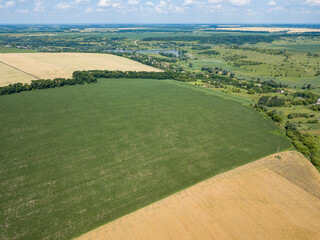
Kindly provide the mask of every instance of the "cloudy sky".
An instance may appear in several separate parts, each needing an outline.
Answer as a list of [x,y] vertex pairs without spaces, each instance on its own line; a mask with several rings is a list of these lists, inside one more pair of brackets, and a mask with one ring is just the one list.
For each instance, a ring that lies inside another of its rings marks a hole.
[[0,0],[0,23],[105,23],[320,23],[320,0],[211,0],[71,0]]

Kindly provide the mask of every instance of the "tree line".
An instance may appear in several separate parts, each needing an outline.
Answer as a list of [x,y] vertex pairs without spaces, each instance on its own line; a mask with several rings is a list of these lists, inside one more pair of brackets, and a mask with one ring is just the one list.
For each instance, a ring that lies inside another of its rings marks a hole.
[[73,73],[73,77],[71,79],[61,78],[56,78],[51,80],[49,79],[32,80],[28,85],[28,83],[22,84],[24,83],[19,83],[9,84],[8,86],[0,87],[0,95],[7,95],[15,93],[19,93],[25,91],[29,91],[37,89],[45,89],[50,88],[61,87],[69,85],[83,84],[88,83],[88,84],[97,82],[97,80],[93,75],[88,72],[77,71]]
[[179,79],[182,75],[182,74],[175,72],[171,71],[157,72],[147,72],[143,71],[139,72],[133,71],[118,71],[98,70],[93,70],[89,71],[82,71],[80,72],[85,72],[91,74],[93,77],[98,78],[131,78],[152,79],[157,79],[161,80],[166,79]]
[[242,35],[238,36],[228,35],[212,35],[210,36],[178,36],[162,37],[160,36],[143,38],[142,41],[181,41],[190,42],[197,41],[201,44],[221,44],[232,45],[255,44],[261,42],[266,42],[270,43],[284,36],[282,35],[266,35],[268,36],[260,35]]
[[124,71],[119,71],[97,70],[92,70],[90,71],[75,71],[71,79],[62,78],[48,79],[32,80],[31,83],[19,83],[9,84],[8,86],[0,87],[0,95],[7,95],[21,92],[26,91],[30,91],[36,89],[43,89],[59,87],[63,87],[63,86],[89,83],[96,83],[98,78],[125,78],[156,79],[161,80],[168,79],[172,79],[182,81],[186,81],[184,80],[189,78],[181,73],[172,71],[158,72],[146,72]]

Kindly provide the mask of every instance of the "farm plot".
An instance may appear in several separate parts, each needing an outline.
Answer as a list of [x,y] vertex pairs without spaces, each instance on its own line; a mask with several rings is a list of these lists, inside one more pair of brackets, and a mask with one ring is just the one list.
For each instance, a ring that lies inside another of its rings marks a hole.
[[283,152],[240,167],[212,178],[157,202],[81,236],[76,240],[113,240],[120,239],[124,240],[137,239],[151,240],[212,239],[246,240],[251,239],[279,239],[283,240],[320,239],[320,174],[304,156],[296,152]]
[[221,27],[217,28],[214,30],[229,31],[243,31],[262,32],[271,32],[269,33],[278,32],[297,33],[316,32],[320,32],[320,29],[312,28],[294,28],[276,27],[245,27],[227,28],[219,28]]
[[180,82],[136,79],[100,79],[96,84],[76,86],[19,93],[0,97],[0,211],[1,215],[0,228],[0,239],[70,239],[109,222],[210,177],[281,150],[289,148],[291,144],[280,129],[275,126],[273,122],[254,110],[238,102],[221,98],[212,91]]
[[0,86],[10,85],[8,84],[13,83],[19,82],[26,83],[36,79],[35,77],[28,74],[12,67],[0,62]]
[[[161,71],[161,70],[148,66],[132,60],[117,56],[108,54],[80,53],[0,53],[0,61],[10,65],[27,73],[35,76],[41,79],[51,79],[60,77],[69,78],[71,77],[73,72],[77,70],[110,70],[133,71]],[[1,76],[0,86],[7,85],[8,82],[12,83],[19,82],[27,82],[32,79],[22,75],[21,78],[7,76],[9,77],[2,80]],[[37,78],[31,78],[34,80]]]

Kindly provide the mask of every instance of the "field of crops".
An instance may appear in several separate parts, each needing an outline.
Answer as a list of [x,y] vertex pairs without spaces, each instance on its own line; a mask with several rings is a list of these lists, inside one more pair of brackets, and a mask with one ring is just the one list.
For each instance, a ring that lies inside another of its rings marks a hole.
[[0,86],[5,86],[10,84],[11,83],[15,83],[19,82],[26,83],[30,82],[31,80],[35,80],[36,78],[24,72],[18,70],[1,62],[0,63],[0,74],[1,72],[0,79]]
[[30,82],[30,76],[21,76],[21,80],[14,76],[21,73],[21,71],[34,76],[31,80],[34,80],[38,78],[43,79],[50,79],[62,77],[65,78],[71,78],[74,71],[81,70],[105,70],[136,71],[161,71],[161,70],[118,56],[107,54],[85,53],[0,53],[0,61],[11,66],[12,78],[9,74],[5,79],[2,75],[0,78],[0,86],[8,85],[8,83],[25,82]]
[[153,202],[210,177],[281,150],[289,148],[291,144],[281,131],[272,122],[256,111],[235,101],[227,100],[215,95],[214,91],[169,80],[165,81],[132,79],[100,79],[98,83],[93,84],[27,92],[0,97],[0,161],[1,165],[0,172],[0,239],[68,239],[75,237]]
[[205,240],[220,239],[237,240],[258,239],[263,240],[278,239],[287,240],[320,239],[320,217],[320,175],[310,162],[302,154],[292,151],[275,154],[218,175],[159,201],[87,233],[76,240],[106,240],[123,240],[141,239],[164,240],[198,239]]

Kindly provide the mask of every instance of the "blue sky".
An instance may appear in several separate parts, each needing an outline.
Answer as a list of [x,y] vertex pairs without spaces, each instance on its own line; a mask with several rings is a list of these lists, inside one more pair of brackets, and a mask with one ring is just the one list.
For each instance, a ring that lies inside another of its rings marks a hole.
[[69,0],[0,0],[0,23],[4,24],[7,23],[316,23],[320,24],[320,0],[294,0],[290,1],[280,0],[175,0]]

